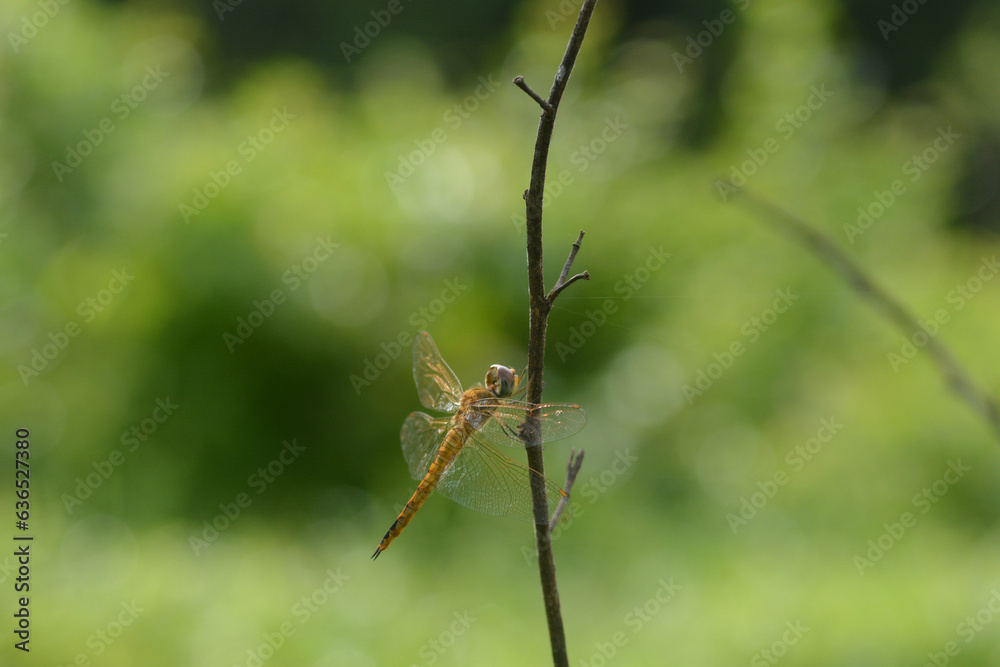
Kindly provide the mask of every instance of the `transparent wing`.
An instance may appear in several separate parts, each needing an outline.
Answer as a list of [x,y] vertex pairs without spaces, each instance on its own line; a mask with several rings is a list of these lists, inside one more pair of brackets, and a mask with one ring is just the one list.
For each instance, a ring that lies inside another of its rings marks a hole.
[[457,376],[442,358],[430,334],[426,332],[419,332],[415,338],[413,348],[413,373],[420,401],[426,408],[441,412],[454,412],[459,409],[463,391]]
[[449,428],[449,419],[434,419],[423,412],[413,412],[407,417],[401,429],[401,444],[405,460],[407,461],[410,475],[414,480],[422,480],[436,456]]
[[[475,402],[474,408],[492,412],[491,418],[478,425],[479,435],[493,444],[511,447],[525,447],[520,437],[520,428],[533,404],[521,401],[488,398]],[[556,403],[538,405],[538,412],[542,443],[555,441],[574,435],[586,425],[586,414],[580,406],[575,404]]]
[[[533,517],[530,477],[533,473],[524,465],[502,454],[474,432],[453,462],[443,474],[435,488],[440,494],[468,508],[493,516],[502,516],[531,521]],[[559,486],[545,477],[549,519],[563,494]]]

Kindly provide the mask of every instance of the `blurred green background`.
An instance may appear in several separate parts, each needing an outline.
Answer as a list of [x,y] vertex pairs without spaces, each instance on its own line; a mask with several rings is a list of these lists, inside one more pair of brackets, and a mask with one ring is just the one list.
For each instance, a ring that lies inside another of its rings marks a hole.
[[[488,364],[525,365],[527,328],[523,203],[538,117],[537,105],[508,82],[519,73],[538,91],[547,91],[579,8],[576,2],[123,2],[8,0],[0,10],[5,45],[0,50],[0,334],[5,535],[12,539],[14,430],[31,430],[32,652],[13,649],[15,547],[2,549],[3,665],[547,665],[549,653],[530,524],[479,515],[436,495],[376,564],[367,559],[414,487],[400,452],[398,428],[417,403],[408,349],[394,342],[427,328],[466,387],[480,381]],[[556,532],[555,550],[571,659],[573,665],[995,665],[1000,663],[1000,449],[988,426],[947,390],[925,350],[907,341],[813,257],[722,197],[714,182],[733,177],[819,226],[934,330],[981,385],[995,394],[1000,366],[1000,281],[994,281],[1000,220],[1000,11],[988,0],[953,3],[757,0],[716,3],[601,1],[556,122],[545,214],[547,284],[552,284],[579,229],[588,232],[575,266],[593,277],[564,292],[550,318],[545,399],[583,404],[590,421],[582,434],[547,449],[548,474],[561,483],[569,449],[586,449],[571,520]]]

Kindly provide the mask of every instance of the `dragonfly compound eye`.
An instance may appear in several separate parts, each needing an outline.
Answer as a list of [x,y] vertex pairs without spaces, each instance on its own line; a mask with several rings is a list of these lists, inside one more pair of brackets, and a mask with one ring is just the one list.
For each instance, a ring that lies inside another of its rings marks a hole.
[[505,397],[510,395],[513,391],[516,385],[517,379],[516,375],[511,368],[500,365],[492,365],[486,375],[486,387],[493,393],[499,397]]

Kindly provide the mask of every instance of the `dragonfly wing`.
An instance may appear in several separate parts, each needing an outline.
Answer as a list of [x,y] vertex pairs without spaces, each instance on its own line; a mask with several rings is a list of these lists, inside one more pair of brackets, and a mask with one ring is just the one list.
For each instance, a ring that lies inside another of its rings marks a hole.
[[423,479],[435,457],[447,433],[450,424],[448,419],[434,419],[422,412],[413,412],[407,417],[401,429],[401,444],[405,460],[407,461],[411,478],[418,480]]
[[[468,508],[493,516],[502,516],[525,520],[533,520],[532,500],[530,486],[530,475],[535,474],[523,464],[503,455],[474,432],[453,462],[446,470],[435,488],[441,494]],[[559,486],[545,477],[546,492],[550,519],[563,493]]]
[[[520,436],[520,427],[525,421],[532,404],[525,402],[506,399],[484,399],[476,403],[476,407],[492,411],[492,417],[481,426],[479,434],[493,444],[518,447],[524,447],[524,443]],[[541,429],[541,443],[556,441],[574,435],[586,425],[586,413],[578,404],[540,404],[537,412]]]
[[413,373],[420,401],[426,408],[441,412],[454,412],[459,408],[463,391],[457,376],[442,358],[430,334],[424,331],[416,335],[413,347]]

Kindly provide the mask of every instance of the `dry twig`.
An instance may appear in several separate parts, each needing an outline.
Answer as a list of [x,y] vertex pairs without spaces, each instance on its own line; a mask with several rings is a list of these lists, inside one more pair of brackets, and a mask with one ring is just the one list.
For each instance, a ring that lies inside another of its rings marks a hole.
[[560,500],[549,524],[549,531],[554,530],[565,508],[569,502],[571,497],[571,491],[577,475],[582,465],[584,455],[584,451],[580,450],[578,454],[575,449],[571,451],[567,466],[567,476],[563,491],[565,495]]
[[[567,278],[583,237],[582,231],[572,249],[557,283],[547,295],[544,288],[542,230],[542,205],[547,159],[558,108],[598,0],[584,0],[576,24],[546,100],[530,88],[520,75],[513,82],[531,97],[542,109],[535,144],[529,187],[525,193],[529,296],[529,316],[528,401],[539,405],[542,399],[544,359],[547,318],[556,297],[574,281],[590,279],[587,271]],[[539,474],[531,476],[536,542],[540,577],[554,664],[558,667],[568,667],[569,663],[552,551],[542,454],[537,417],[532,412],[526,421],[524,431],[527,449],[528,466]]]
[[[922,330],[917,318],[887,292],[877,285],[858,263],[845,253],[831,240],[791,213],[775,204],[741,189],[733,187],[728,191],[740,194],[736,200],[759,217],[808,248],[842,278],[858,295],[872,304],[908,337]],[[1000,409],[989,393],[978,386],[941,341],[928,335],[925,347],[950,388],[982,417],[1000,439]]]

